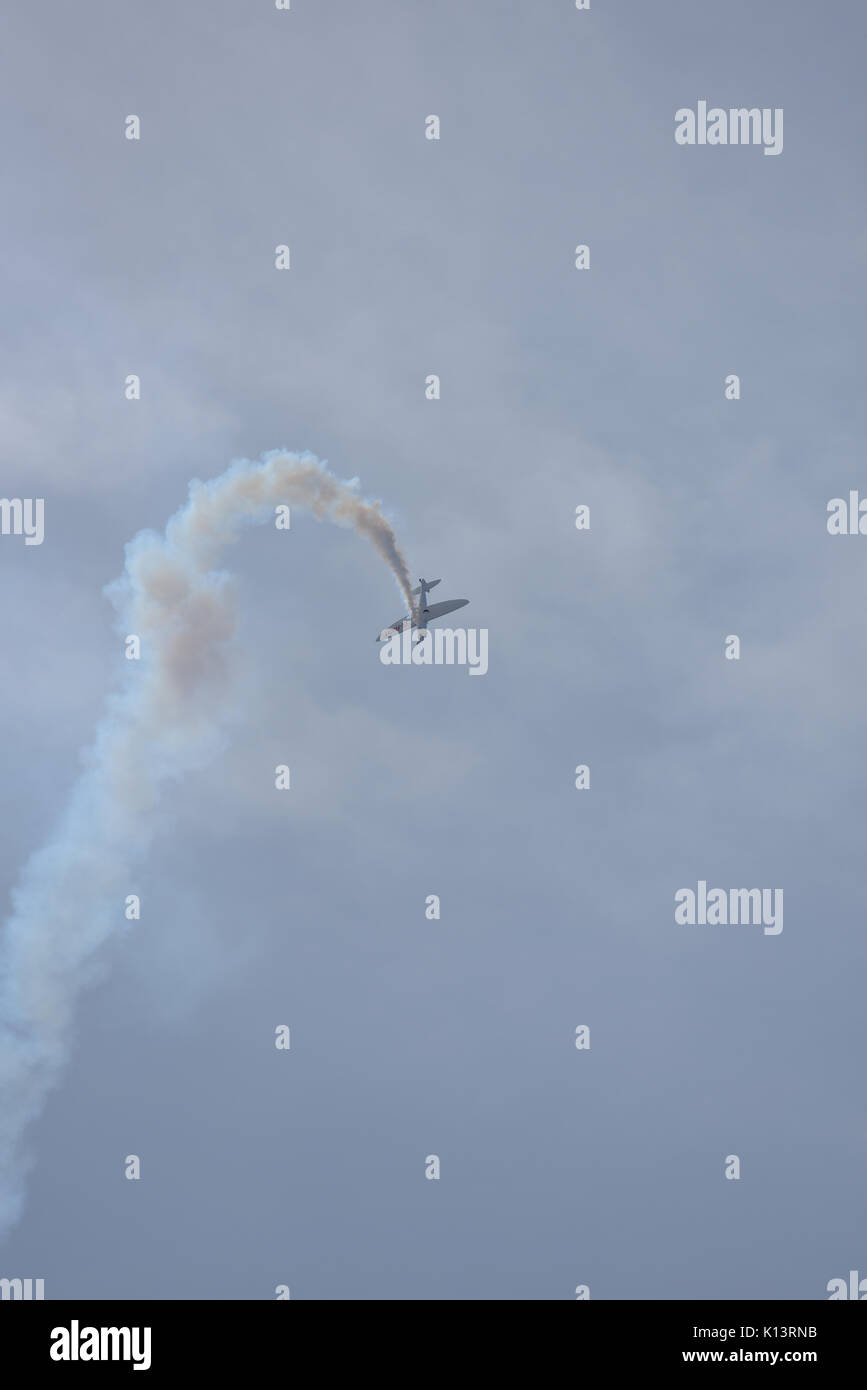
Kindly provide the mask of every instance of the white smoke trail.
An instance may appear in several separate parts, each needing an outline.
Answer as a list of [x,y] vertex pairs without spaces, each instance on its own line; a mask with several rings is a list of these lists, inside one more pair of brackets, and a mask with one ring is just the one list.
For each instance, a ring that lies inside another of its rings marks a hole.
[[141,638],[141,660],[130,663],[126,691],[110,698],[83,772],[51,841],[29,858],[12,893],[13,912],[0,935],[0,1234],[20,1215],[26,1164],[21,1143],[68,1059],[73,1009],[82,986],[93,976],[97,951],[125,920],[123,910],[133,864],[146,852],[156,826],[155,812],[165,783],[204,763],[218,747],[230,700],[230,643],[237,619],[230,577],[214,569],[222,553],[246,522],[266,519],[280,503],[305,507],[316,517],[351,527],[370,540],[391,568],[410,608],[414,609],[407,566],[391,528],[375,504],[360,499],[354,482],[340,482],[313,456],[276,452],[265,455],[261,462],[240,461],[209,483],[193,482],[187,504],[169,520],[164,536],[144,531],[126,546],[126,572],[108,591],[120,612],[121,631]]

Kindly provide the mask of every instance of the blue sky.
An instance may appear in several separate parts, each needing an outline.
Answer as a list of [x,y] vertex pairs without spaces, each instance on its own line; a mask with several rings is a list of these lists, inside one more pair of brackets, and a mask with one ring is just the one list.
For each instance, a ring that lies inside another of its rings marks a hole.
[[[301,1299],[560,1299],[585,1282],[594,1298],[823,1298],[828,1280],[865,1265],[863,1042],[864,539],[826,534],[826,502],[864,484],[863,9],[851,3],[623,3],[503,5],[292,4],[47,3],[11,17],[2,60],[7,200],[0,418],[4,496],[46,498],[45,544],[0,537],[4,832],[0,868],[5,893],[61,812],[123,657],[102,588],[122,570],[124,542],[177,510],[191,480],[276,447],[311,450],[384,502],[416,574],[443,576],[438,594],[470,598],[464,620],[489,631],[489,673],[381,667],[372,638],[398,611],[387,569],[357,537],[298,516],[289,535],[250,530],[230,557],[240,595],[239,706],[225,753],[173,790],[139,886],[146,913],[105,952],[106,974],[79,1002],[72,1063],[30,1138],[34,1161],[25,1216],[0,1247],[2,1275],[45,1278],[47,1297],[270,1298],[280,1283]],[[673,113],[698,101],[785,109],[784,152],[676,146]],[[674,892],[697,883],[785,889],[785,929],[677,927]],[[292,766],[292,793],[274,793],[272,767]],[[141,1181],[123,1179],[126,1154],[142,1156]],[[277,1024],[292,1026],[291,1052],[272,1047]],[[591,790],[573,789],[576,763],[591,765]],[[573,269],[575,244],[590,244],[591,270]],[[292,271],[274,271],[278,243],[291,245]],[[741,635],[741,661],[723,660],[728,633]],[[124,117],[141,116],[141,141],[123,139]],[[129,372],[141,375],[142,400],[123,399]],[[423,139],[427,114],[441,116],[441,141]],[[440,374],[442,400],[425,401],[424,380]],[[591,506],[591,530],[575,532],[577,504]],[[726,1155],[740,1155],[741,1180],[723,1178]],[[729,372],[741,376],[741,400],[723,398]],[[423,915],[429,893],[443,902],[439,923]],[[429,1153],[442,1161],[440,1182],[423,1177]],[[591,1026],[590,1051],[573,1048],[580,1023]]]

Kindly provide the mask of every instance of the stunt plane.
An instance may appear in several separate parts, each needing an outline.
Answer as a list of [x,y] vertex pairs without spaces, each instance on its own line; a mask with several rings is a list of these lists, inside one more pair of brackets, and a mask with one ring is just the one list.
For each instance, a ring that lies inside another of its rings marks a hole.
[[430,621],[443,616],[467,605],[469,600],[463,599],[453,600],[431,605],[427,602],[428,591],[441,582],[438,578],[430,581],[420,578],[418,587],[412,591],[413,595],[420,595],[415,615],[405,615],[380,632],[377,641],[388,640],[394,634],[409,629],[417,629],[424,633]]

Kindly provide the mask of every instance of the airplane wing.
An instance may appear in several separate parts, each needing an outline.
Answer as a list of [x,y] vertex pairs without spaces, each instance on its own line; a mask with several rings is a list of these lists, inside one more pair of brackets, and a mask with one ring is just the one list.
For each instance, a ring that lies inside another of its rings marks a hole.
[[376,639],[378,642],[383,640],[384,633],[389,636],[393,633],[402,631],[405,624],[411,621],[408,615],[404,615],[399,618],[380,631]]
[[469,600],[461,599],[430,605],[424,609],[421,615],[425,621],[430,621],[468,605]]

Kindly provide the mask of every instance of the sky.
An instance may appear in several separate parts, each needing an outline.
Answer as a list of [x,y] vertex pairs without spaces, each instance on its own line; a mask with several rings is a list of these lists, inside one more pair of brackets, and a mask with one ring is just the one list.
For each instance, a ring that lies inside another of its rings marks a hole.
[[[460,622],[489,632],[489,671],[383,666],[373,639],[401,606],[387,568],[362,538],[297,513],[289,531],[247,530],[229,557],[239,594],[236,707],[220,754],[170,790],[137,883],[142,921],[122,920],[76,1010],[71,1060],[27,1142],[32,1159],[24,1216],[0,1243],[0,1276],[44,1278],[46,1298],[274,1299],[471,1300],[628,1299],[825,1299],[828,1281],[867,1266],[863,1068],[864,591],[867,539],[827,533],[828,500],[864,488],[864,354],[863,9],[851,0],[734,0],[722,7],[688,0],[438,4],[168,0],[49,1],[7,14],[0,49],[4,202],[0,398],[3,497],[46,499],[44,544],[0,535],[1,892],[6,906],[23,862],[52,835],[125,659],[104,587],[123,570],[125,542],[182,506],[190,483],[273,449],[310,450],[384,506],[416,576],[443,578],[435,598],[469,598]],[[784,150],[677,145],[674,112],[698,105],[783,109]],[[675,893],[698,886],[784,890],[784,929],[677,923]],[[291,790],[275,791],[276,765],[291,767]],[[141,400],[124,398],[128,374],[140,376]],[[140,116],[141,139],[124,138],[127,115]]]

